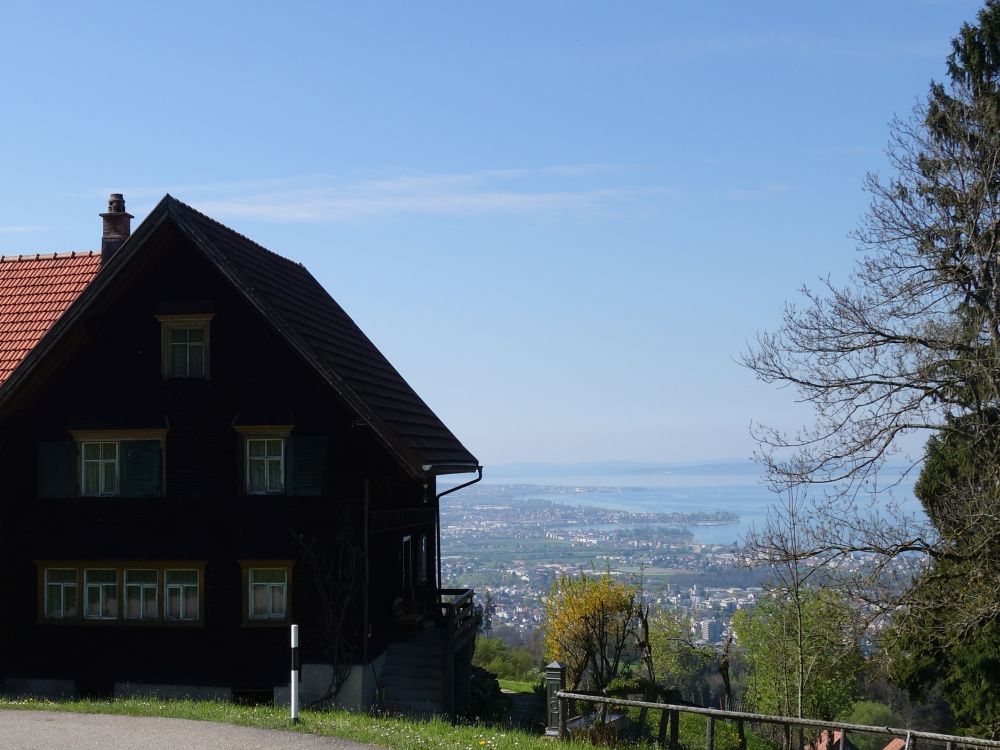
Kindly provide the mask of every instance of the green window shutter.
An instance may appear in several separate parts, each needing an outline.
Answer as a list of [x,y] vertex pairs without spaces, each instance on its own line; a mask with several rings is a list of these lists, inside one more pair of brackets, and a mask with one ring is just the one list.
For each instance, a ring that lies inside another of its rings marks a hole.
[[161,458],[160,440],[137,440],[135,441],[121,441],[120,446],[120,495],[130,497],[152,497],[160,495]]
[[39,498],[72,497],[77,494],[76,444],[72,441],[59,441],[57,442],[42,442],[37,445],[37,494]]
[[326,493],[327,438],[323,436],[293,436],[288,439],[287,474],[287,495],[318,496]]

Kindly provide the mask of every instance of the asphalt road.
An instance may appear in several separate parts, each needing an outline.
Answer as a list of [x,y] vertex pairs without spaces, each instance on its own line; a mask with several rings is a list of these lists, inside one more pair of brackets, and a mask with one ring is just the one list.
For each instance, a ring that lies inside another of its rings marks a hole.
[[27,710],[0,710],[0,750],[258,750],[377,750],[376,746],[361,744],[341,739],[191,720],[68,713]]

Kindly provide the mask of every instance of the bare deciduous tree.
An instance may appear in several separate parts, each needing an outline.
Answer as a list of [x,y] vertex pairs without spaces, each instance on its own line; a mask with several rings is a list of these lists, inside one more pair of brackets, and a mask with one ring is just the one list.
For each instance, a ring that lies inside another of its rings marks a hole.
[[357,612],[364,606],[363,588],[365,584],[363,551],[355,535],[355,523],[347,507],[333,544],[319,541],[314,537],[296,533],[295,537],[300,545],[304,571],[310,580],[319,627],[315,637],[331,669],[330,681],[325,694],[314,700],[312,705],[324,705],[335,700],[351,673],[359,634],[354,631]]
[[[864,577],[850,576],[856,594],[889,608],[899,606],[908,581],[894,580],[893,558],[909,552],[923,553],[930,559],[960,560],[980,583],[961,587],[947,604],[957,607],[964,629],[997,615],[996,590],[1000,568],[994,558],[1000,533],[996,507],[1000,480],[1000,214],[1000,4],[988,0],[976,25],[964,25],[948,59],[949,85],[932,84],[927,101],[917,106],[912,117],[894,121],[887,155],[893,172],[887,178],[873,173],[865,181],[872,205],[855,236],[861,253],[854,273],[845,286],[825,280],[818,290],[802,289],[802,303],[787,306],[780,330],[758,335],[742,360],[763,381],[792,387],[813,410],[815,420],[798,432],[755,426],[768,482],[778,491],[809,485],[813,525],[802,551],[833,567],[858,551],[870,554]],[[870,502],[889,495],[899,478],[880,473],[889,457],[900,452],[900,438],[911,433],[940,437],[978,467],[974,481],[939,487],[937,511],[926,524]]]

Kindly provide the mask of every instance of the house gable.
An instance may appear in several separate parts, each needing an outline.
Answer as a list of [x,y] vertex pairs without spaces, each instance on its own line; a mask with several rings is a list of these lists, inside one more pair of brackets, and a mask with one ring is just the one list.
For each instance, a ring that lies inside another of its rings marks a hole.
[[177,233],[202,254],[260,314],[288,344],[334,390],[366,425],[373,431],[411,476],[474,471],[479,463],[433,413],[349,317],[303,267],[269,251],[167,195],[110,260],[76,302],[0,388],[0,412],[11,402],[29,397],[38,381],[28,377],[39,365],[40,360],[62,340],[76,318],[85,316],[89,307],[102,305],[102,298],[125,286],[157,250],[177,240]]
[[[64,333],[59,352],[38,363],[29,398],[8,402],[7,427],[44,444],[70,439],[71,434],[95,435],[160,430],[166,435],[163,491],[173,498],[233,497],[244,494],[241,446],[248,428],[287,438],[289,472],[283,494],[355,496],[365,476],[393,476],[405,473],[379,439],[358,422],[355,414],[257,309],[177,230],[169,226],[133,269],[128,285],[105,294],[80,313]],[[161,331],[165,315],[210,315],[212,372],[208,378],[164,378],[162,367]],[[13,496],[36,495],[36,490],[21,476],[20,485],[7,487]],[[27,462],[34,461],[27,441],[9,448]],[[321,437],[323,458],[317,458],[317,442]],[[292,474],[293,460],[301,469]]]

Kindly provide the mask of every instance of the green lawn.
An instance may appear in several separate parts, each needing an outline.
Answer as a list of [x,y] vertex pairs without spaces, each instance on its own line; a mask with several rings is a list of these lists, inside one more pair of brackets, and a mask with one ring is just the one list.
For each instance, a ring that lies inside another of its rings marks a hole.
[[[707,717],[696,714],[682,714],[680,719],[679,740],[683,746],[696,750],[705,746],[707,723]],[[714,729],[714,744],[715,750],[735,750],[738,746],[738,736],[736,722],[717,720]],[[747,726],[745,733],[748,750],[777,750],[778,746],[751,732]],[[656,712],[655,723],[659,722],[659,712]]]
[[532,694],[537,686],[539,682],[510,680],[506,679],[497,679],[501,689],[508,690],[515,693],[519,693]]
[[[51,701],[35,699],[0,699],[0,710],[38,710],[140,716],[154,716],[229,723],[262,728],[300,732],[337,737],[399,750],[581,750],[594,747],[587,742],[579,741],[556,744],[542,737],[521,732],[474,725],[453,726],[444,720],[416,721],[341,711],[301,711],[299,724],[292,724],[287,710],[264,706],[246,706],[225,702],[179,700],[123,699],[111,701]],[[704,748],[706,720],[702,715],[682,714],[679,740],[689,750]],[[715,734],[715,750],[735,750],[737,743],[735,725],[717,720]],[[776,750],[776,746],[747,731],[748,750]],[[651,711],[649,717],[653,738],[659,719],[659,712]],[[523,685],[530,689],[531,683],[504,682],[505,686]]]

